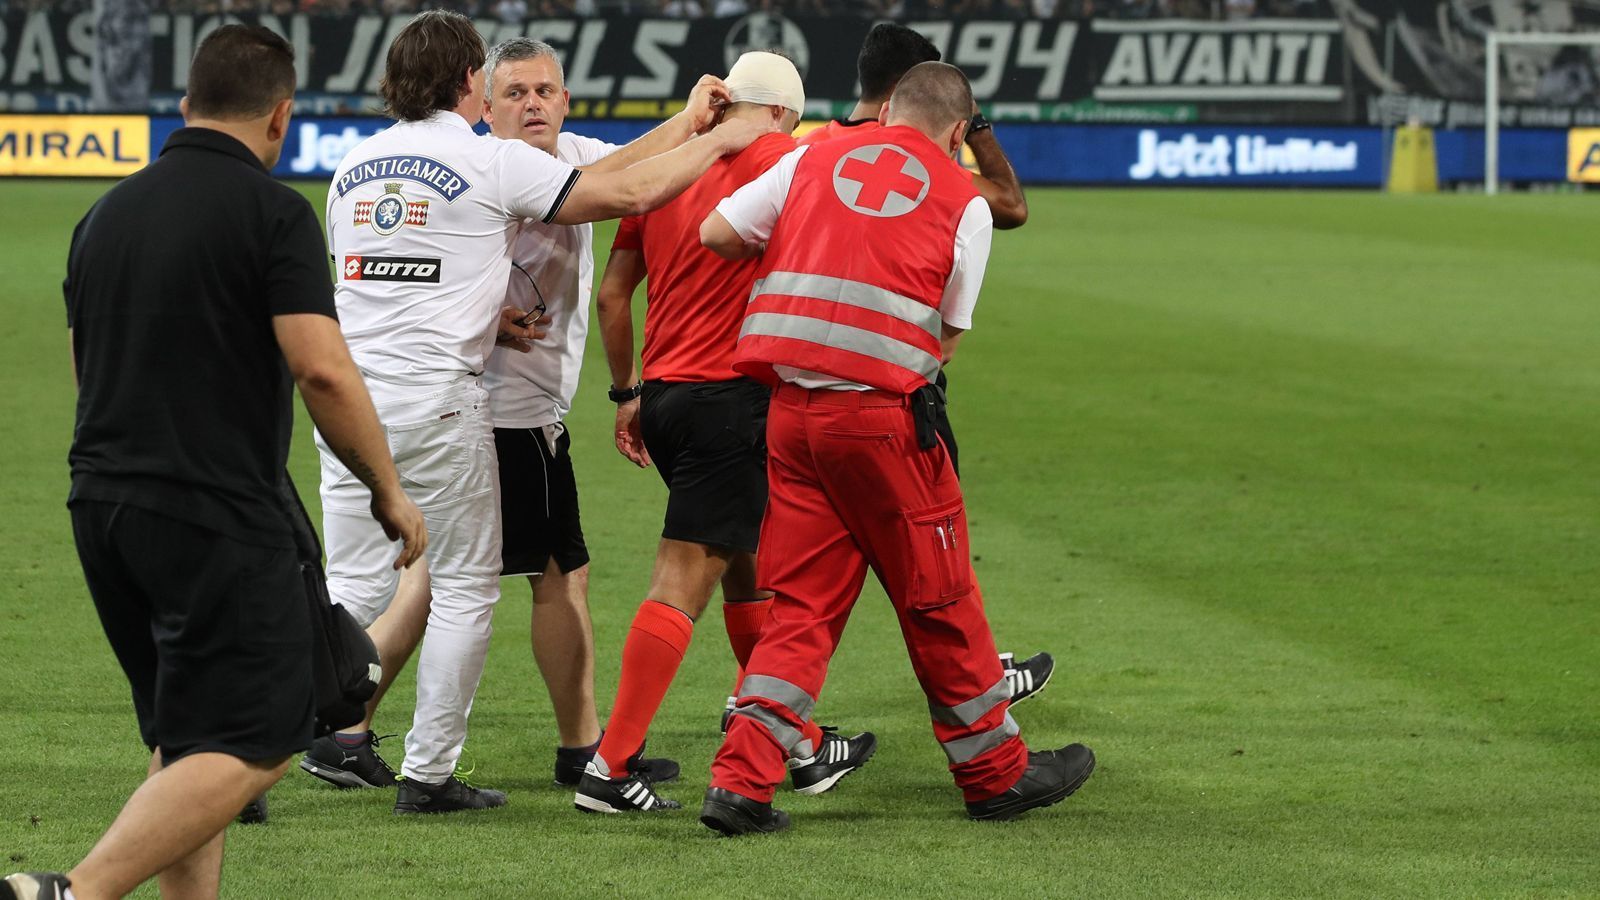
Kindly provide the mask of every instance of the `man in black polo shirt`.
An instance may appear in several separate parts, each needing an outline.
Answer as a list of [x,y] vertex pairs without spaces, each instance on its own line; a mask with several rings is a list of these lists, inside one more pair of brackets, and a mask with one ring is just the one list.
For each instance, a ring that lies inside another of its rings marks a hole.
[[382,427],[339,331],[319,221],[306,200],[269,176],[287,130],[295,77],[290,45],[264,28],[229,25],[207,36],[193,59],[183,111],[188,125],[171,136],[157,161],[110,190],[86,215],[73,235],[64,287],[80,394],[71,460],[71,520],[86,580],[110,644],[129,679],[142,737],[153,752],[148,777],[88,857],[69,873],[16,874],[0,881],[0,898],[121,897],[154,876],[164,896],[217,896],[224,828],[240,809],[279,778],[290,756],[310,746],[313,726],[312,632],[294,529],[305,524],[286,473],[295,383],[328,444],[372,490],[371,512],[392,538],[404,539],[397,568],[417,558],[427,542],[421,514],[401,490]]

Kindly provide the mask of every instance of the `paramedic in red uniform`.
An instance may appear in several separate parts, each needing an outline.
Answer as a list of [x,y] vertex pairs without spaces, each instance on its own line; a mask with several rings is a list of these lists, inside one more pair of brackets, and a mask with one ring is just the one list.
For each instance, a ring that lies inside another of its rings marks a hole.
[[958,68],[930,61],[907,72],[881,114],[884,127],[798,149],[719,205],[701,226],[702,243],[725,258],[762,257],[734,360],[735,370],[777,386],[768,419],[769,497],[758,562],[757,584],[775,594],[706,795],[701,822],[725,834],[780,830],[789,822],[770,802],[826,677],[826,669],[870,566],[895,607],[915,672],[928,697],[933,726],[972,819],[1002,819],[1060,801],[1079,787],[1093,770],[1094,754],[1080,744],[1030,754],[1009,711],[1009,693],[970,564],[963,499],[947,453],[932,430],[939,394],[930,383],[968,326],[986,263],[992,229],[992,214],[955,160],[971,114],[971,89]]
[[[757,264],[725,262],[699,246],[698,227],[716,203],[766,170],[797,145],[790,135],[805,104],[801,76],[791,61],[769,52],[748,52],[737,60],[725,80],[730,97],[722,121],[749,120],[770,131],[743,151],[723,158],[682,196],[652,213],[622,220],[599,291],[597,310],[613,381],[618,448],[638,465],[654,465],[670,491],[647,598],[639,606],[625,643],[617,694],[606,730],[573,798],[577,809],[601,814],[679,809],[678,802],[658,795],[652,782],[629,771],[625,761],[638,752],[687,649],[696,623],[720,582],[724,596],[723,617],[736,661],[745,662],[764,623],[770,599],[755,587],[755,554],[766,498],[765,419],[770,389],[732,369],[734,347]],[[789,764],[795,788],[806,795],[824,792],[865,763],[877,747],[870,732],[847,738],[811,725]],[[635,361],[631,298],[648,273],[642,382]]]

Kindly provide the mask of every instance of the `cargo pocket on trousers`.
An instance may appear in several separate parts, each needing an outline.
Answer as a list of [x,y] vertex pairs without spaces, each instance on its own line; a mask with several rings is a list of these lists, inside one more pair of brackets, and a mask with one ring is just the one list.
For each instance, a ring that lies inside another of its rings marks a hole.
[[909,535],[912,561],[915,567],[911,580],[910,608],[917,610],[931,609],[951,603],[969,594],[974,587],[967,543],[967,527],[963,501],[957,500],[940,506],[904,513]]
[[[387,426],[388,441],[402,485],[435,494],[448,489],[466,473],[470,452],[464,440],[465,418],[463,409],[438,414],[424,421]],[[425,496],[414,498],[424,503],[429,498]]]

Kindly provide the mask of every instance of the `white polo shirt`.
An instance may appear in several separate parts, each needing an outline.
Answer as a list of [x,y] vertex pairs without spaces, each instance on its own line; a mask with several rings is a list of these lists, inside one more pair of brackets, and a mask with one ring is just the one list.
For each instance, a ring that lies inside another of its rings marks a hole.
[[[943,322],[954,328],[970,329],[992,242],[992,215],[984,198],[978,195],[968,203],[958,224],[953,249],[953,265],[942,295],[939,309]],[[773,167],[720,202],[716,208],[740,237],[748,243],[760,243],[769,240],[784,206],[799,162],[809,146],[803,145],[780,159]],[[779,379],[808,389],[871,390],[868,386],[786,366],[774,366]]]
[[[534,311],[542,298],[551,321],[547,335],[524,354],[501,346],[489,355],[483,382],[490,393],[493,423],[496,428],[540,428],[558,423],[569,413],[576,392],[589,322],[594,270],[591,224],[567,226],[526,220],[515,240],[504,305]],[[614,144],[562,132],[557,139],[557,159],[572,166],[588,166],[620,149]]]
[[363,141],[346,156],[333,177],[327,208],[328,243],[337,269],[335,299],[343,332],[358,367],[367,378],[398,384],[435,384],[482,372],[493,343],[511,269],[510,250],[522,219],[551,220],[580,175],[575,168],[521,142],[476,135],[463,117],[443,110],[424,121],[399,123]]

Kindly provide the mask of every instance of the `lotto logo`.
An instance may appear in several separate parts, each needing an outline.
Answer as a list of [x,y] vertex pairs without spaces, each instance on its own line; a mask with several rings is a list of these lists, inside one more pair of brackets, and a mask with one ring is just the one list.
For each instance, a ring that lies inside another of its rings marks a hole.
[[345,259],[343,271],[345,280],[362,280],[425,283],[440,283],[441,260],[436,258],[406,258],[347,255]]

